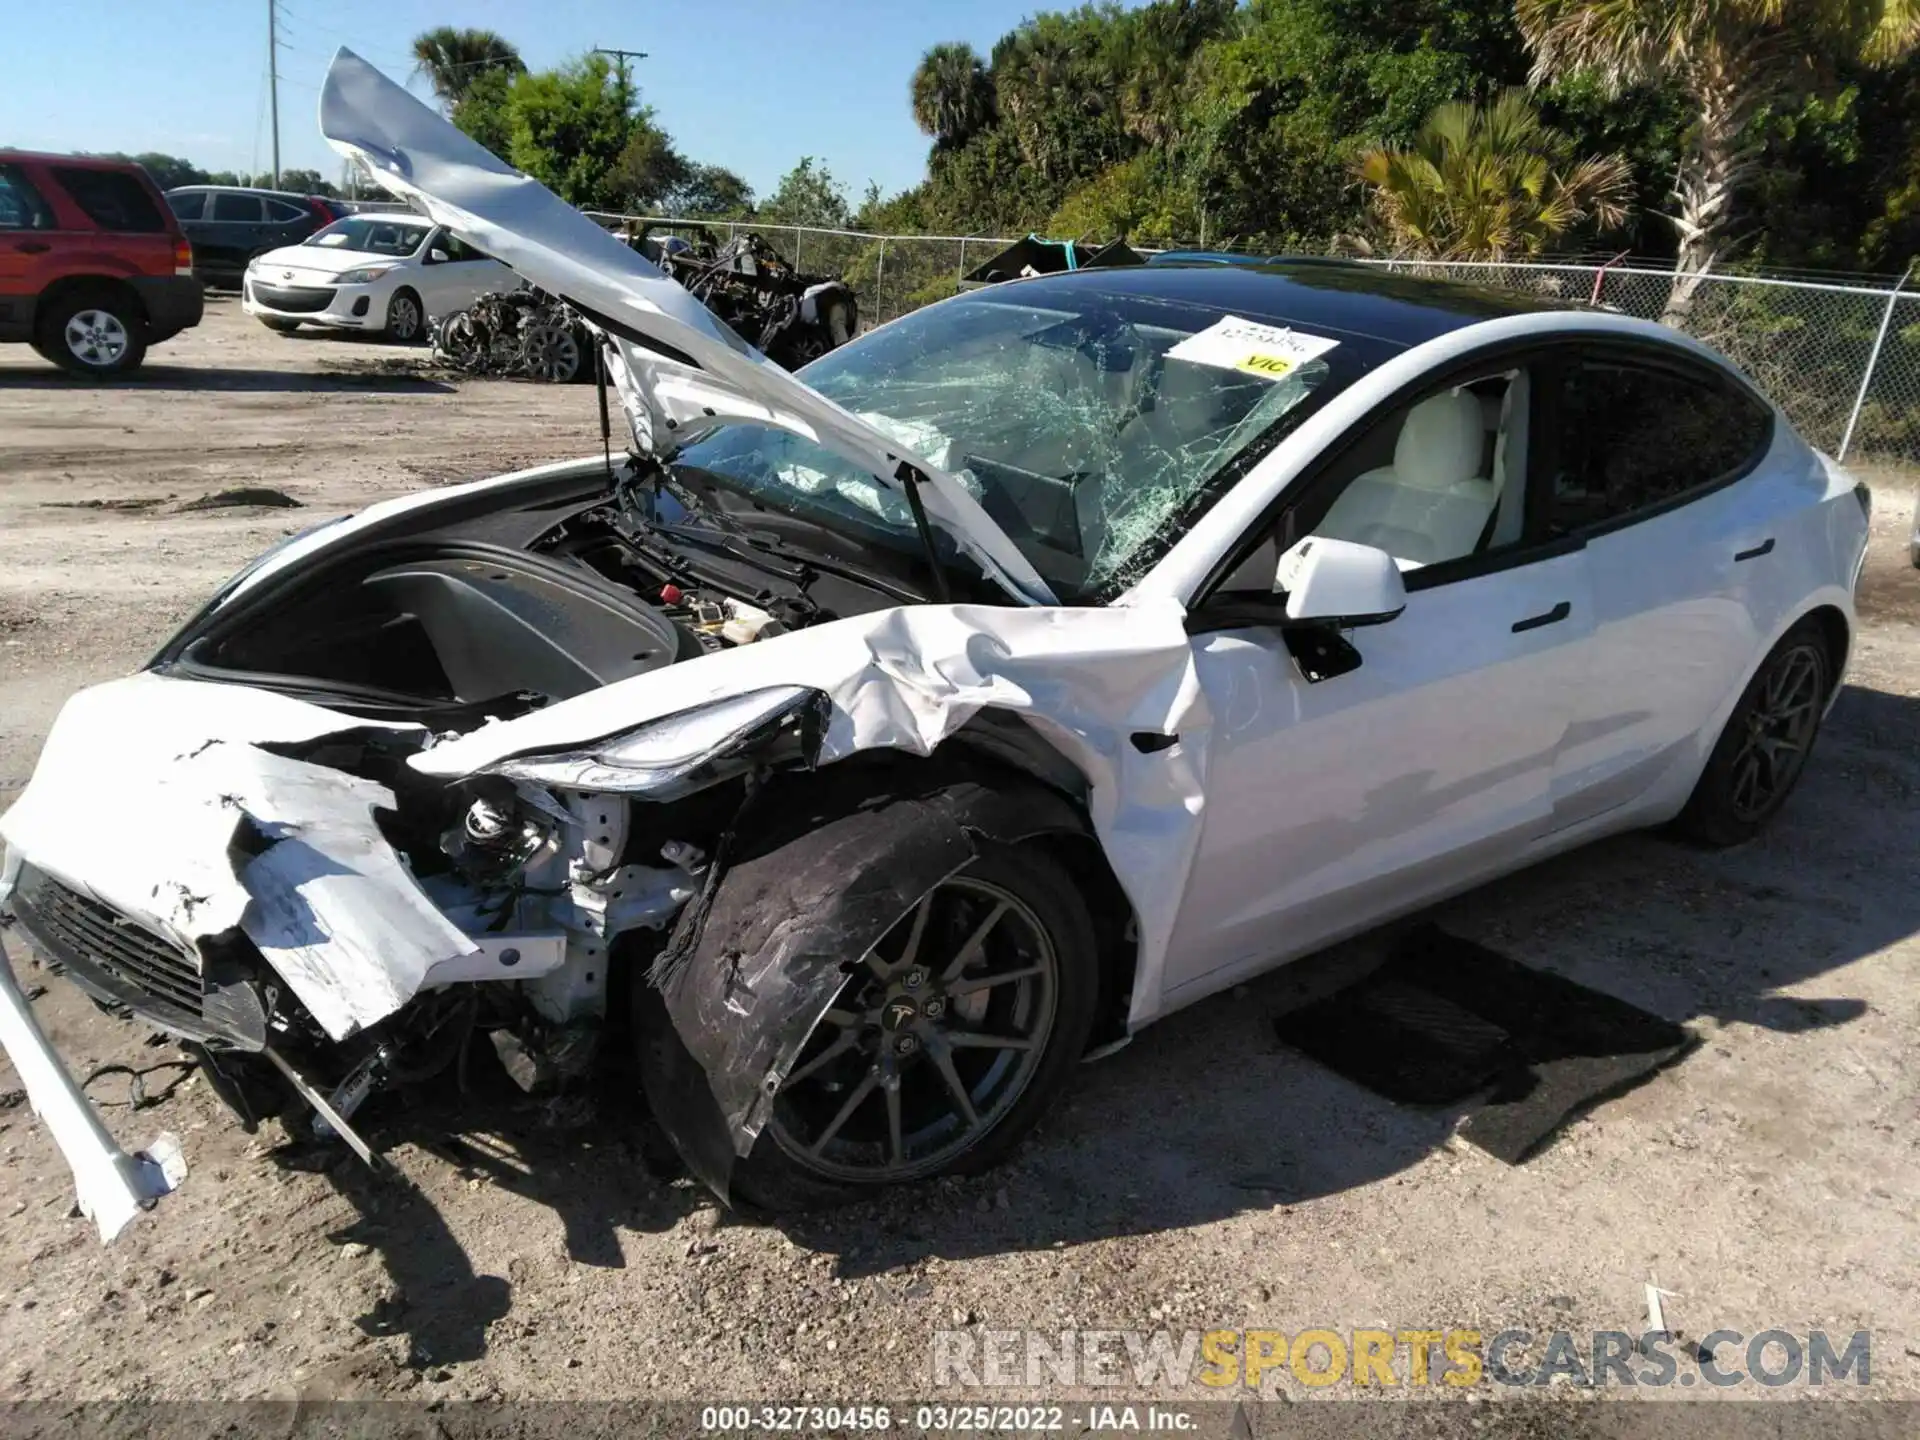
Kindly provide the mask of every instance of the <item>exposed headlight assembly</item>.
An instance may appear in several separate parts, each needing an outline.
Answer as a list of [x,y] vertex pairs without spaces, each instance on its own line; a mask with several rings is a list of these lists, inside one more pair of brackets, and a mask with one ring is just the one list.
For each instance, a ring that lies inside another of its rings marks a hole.
[[546,754],[519,756],[490,767],[488,773],[556,788],[589,792],[642,793],[657,801],[678,798],[758,766],[810,768],[816,761],[832,707],[824,692],[805,686],[778,686],[749,692],[660,719],[584,747]]
[[370,283],[396,268],[392,265],[374,265],[352,269],[342,272],[335,277],[335,285],[353,285]]

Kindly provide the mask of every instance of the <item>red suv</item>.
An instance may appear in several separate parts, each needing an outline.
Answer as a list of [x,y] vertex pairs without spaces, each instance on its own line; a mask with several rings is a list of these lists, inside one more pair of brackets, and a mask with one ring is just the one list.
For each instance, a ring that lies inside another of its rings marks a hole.
[[99,376],[125,374],[139,366],[148,347],[200,322],[203,311],[202,287],[192,273],[192,253],[172,212],[144,170],[129,161],[37,154],[0,149],[0,342],[29,342],[48,359],[76,373]]

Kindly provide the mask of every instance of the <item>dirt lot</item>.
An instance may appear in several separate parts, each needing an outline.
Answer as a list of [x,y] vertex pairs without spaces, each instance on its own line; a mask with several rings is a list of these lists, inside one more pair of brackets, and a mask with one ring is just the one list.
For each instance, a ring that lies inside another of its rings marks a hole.
[[[1599,845],[1450,904],[1441,918],[1458,930],[1695,1027],[1705,1043],[1648,1084],[1595,1109],[1535,1160],[1513,1169],[1450,1138],[1449,1117],[1396,1109],[1277,1044],[1268,1019],[1295,982],[1282,975],[1184,1012],[1083,1073],[1067,1104],[996,1174],[781,1228],[724,1218],[612,1104],[589,1126],[532,1105],[500,1104],[453,1142],[434,1111],[388,1116],[374,1127],[411,1184],[380,1186],[349,1161],[318,1173],[274,1162],[278,1133],[246,1137],[197,1080],[155,1109],[106,1111],[125,1143],[181,1133],[193,1172],[184,1188],[107,1249],[73,1216],[62,1160],[16,1094],[0,1122],[0,1397],[903,1397],[930,1392],[930,1332],[963,1325],[1005,1327],[1643,1329],[1648,1274],[1674,1293],[1668,1318],[1696,1337],[1712,1329],[1873,1332],[1872,1394],[1920,1398],[1920,937],[1920,577],[1903,567],[1913,485],[1889,474],[1880,481],[1863,632],[1846,692],[1784,821],[1759,843],[1714,856],[1639,837]],[[66,381],[22,347],[0,353],[0,804],[20,789],[59,702],[76,687],[130,670],[223,577],[278,536],[385,495],[595,449],[592,390],[434,380],[414,353],[324,339],[278,339],[217,300],[205,325],[157,351],[138,382],[99,388]],[[163,1056],[55,980],[36,1009],[76,1068]],[[184,502],[243,485],[274,488],[302,507],[182,510]],[[1281,1370],[1268,1386],[1309,1394]]]

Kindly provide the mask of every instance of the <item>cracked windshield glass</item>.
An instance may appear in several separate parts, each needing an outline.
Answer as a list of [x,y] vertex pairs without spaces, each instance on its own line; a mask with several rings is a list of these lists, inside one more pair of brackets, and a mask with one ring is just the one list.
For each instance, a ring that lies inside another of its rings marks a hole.
[[[1009,296],[956,298],[899,320],[819,360],[800,373],[805,382],[959,479],[1066,603],[1104,600],[1132,583],[1238,474],[1331,393],[1326,340],[1238,321],[1203,307],[1103,294],[1079,286],[1030,304]],[[858,466],[788,431],[733,424],[686,447],[674,459],[744,489],[768,504],[905,549],[918,545],[906,499]],[[1237,325],[1287,339],[1290,358],[1241,369],[1241,352],[1220,343]]]

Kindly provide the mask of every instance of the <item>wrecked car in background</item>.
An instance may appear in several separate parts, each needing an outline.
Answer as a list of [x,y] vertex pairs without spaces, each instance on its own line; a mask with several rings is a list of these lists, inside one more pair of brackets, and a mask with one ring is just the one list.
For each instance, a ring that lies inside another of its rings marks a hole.
[[800,273],[757,232],[745,232],[722,243],[706,226],[691,225],[696,241],[677,233],[653,233],[647,226],[626,235],[626,242],[678,282],[750,344],[788,370],[797,369],[854,338],[859,328],[857,296],[839,277]]
[[510,378],[533,378],[566,384],[594,377],[595,333],[563,301],[536,288],[520,288],[483,295],[467,307],[435,320],[430,336],[434,360],[466,374]]
[[[284,543],[223,586],[140,673],[72,696],[1,830],[5,902],[40,955],[101,1002],[196,1046],[218,1088],[243,1109],[291,1105],[370,1157],[354,1112],[387,1085],[434,1075],[482,1033],[525,1085],[564,1084],[628,1047],[653,1110],[693,1171],[725,1198],[788,1208],[994,1162],[1034,1124],[1081,1057],[1246,976],[1598,835],[1671,820],[1711,844],[1745,839],[1776,815],[1798,777],[1846,661],[1867,524],[1864,494],[1714,352],[1657,326],[1342,267],[1137,266],[1014,281],[920,310],[788,375],[642,258],[346,51],[322,90],[322,132],[396,194],[570,306],[600,338],[632,448],[392,500]],[[106,1135],[0,963],[0,1032],[105,1235],[171,1181],[166,1150],[129,1157]]]

